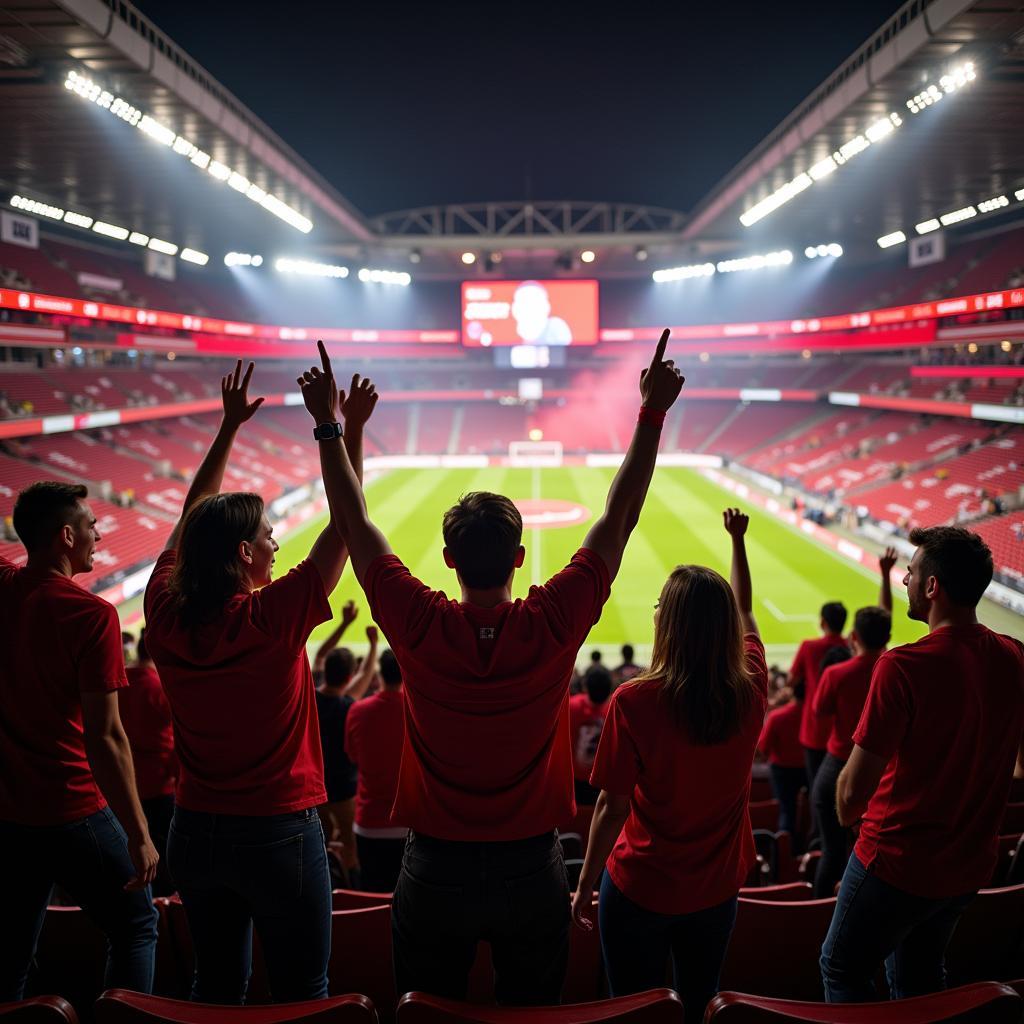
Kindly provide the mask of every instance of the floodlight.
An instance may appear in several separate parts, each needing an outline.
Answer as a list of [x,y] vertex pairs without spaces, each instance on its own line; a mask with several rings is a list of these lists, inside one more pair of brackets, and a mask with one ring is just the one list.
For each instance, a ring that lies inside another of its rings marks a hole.
[[925,234],[939,229],[941,225],[938,218],[931,218],[916,225],[915,229],[918,234]]
[[320,263],[306,260],[287,258],[280,258],[275,261],[275,268],[280,272],[310,276],[334,278],[346,278],[349,273],[348,267]]
[[978,209],[980,213],[987,213],[1009,205],[1009,199],[1004,195],[1000,195],[978,203]]
[[147,246],[151,237],[141,232],[133,231],[130,234],[128,239],[130,243],[142,246]]
[[126,228],[100,221],[96,221],[93,225],[92,230],[103,235],[120,240],[126,240],[131,232]]
[[470,251],[462,252],[461,258],[462,264],[469,266],[476,262],[476,254]]
[[583,250],[580,254],[580,261],[587,264],[595,262],[596,257],[595,253],[591,250]]
[[67,211],[63,218],[64,222],[87,229],[91,227],[94,219],[83,214],[71,211]]
[[939,216],[942,226],[949,226],[966,220],[975,217],[977,212],[974,206],[968,206]]
[[901,230],[884,235],[877,239],[877,244],[882,248],[888,248],[906,241],[906,234]]
[[150,238],[148,245],[149,249],[172,256],[177,254],[178,250],[178,246],[172,243],[156,238]]

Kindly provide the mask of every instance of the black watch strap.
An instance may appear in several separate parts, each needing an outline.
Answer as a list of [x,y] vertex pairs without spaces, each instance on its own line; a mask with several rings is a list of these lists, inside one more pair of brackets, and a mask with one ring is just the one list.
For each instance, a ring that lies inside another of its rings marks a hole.
[[342,424],[338,422],[328,422],[319,424],[313,429],[313,436],[315,440],[320,441],[343,437],[343,431]]

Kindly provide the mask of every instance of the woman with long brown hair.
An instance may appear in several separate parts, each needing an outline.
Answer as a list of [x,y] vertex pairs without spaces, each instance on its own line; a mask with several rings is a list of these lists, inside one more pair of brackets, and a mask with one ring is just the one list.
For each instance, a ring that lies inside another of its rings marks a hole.
[[572,910],[580,927],[593,927],[587,916],[602,871],[599,912],[602,947],[613,997],[662,986],[670,954],[687,1020],[699,1020],[715,991],[735,919],[738,891],[756,857],[748,812],[751,766],[766,707],[768,676],[763,647],[752,612],[752,589],[744,538],[749,519],[737,509],[726,509],[723,523],[732,540],[731,585],[713,569],[696,565],[679,565],[664,584],[655,614],[655,639],[651,668],[617,690],[610,701],[590,783],[600,790],[586,856]]

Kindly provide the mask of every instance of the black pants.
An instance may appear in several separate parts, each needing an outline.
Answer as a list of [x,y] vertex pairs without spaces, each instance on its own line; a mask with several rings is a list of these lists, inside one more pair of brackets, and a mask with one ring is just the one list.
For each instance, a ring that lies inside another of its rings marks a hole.
[[[815,779],[827,753],[825,749],[808,748],[804,748],[807,783],[809,794],[813,794]],[[810,838],[815,838],[820,836],[818,825],[814,811],[813,799],[810,802],[811,822]]]
[[803,843],[803,837],[797,835],[797,802],[800,791],[806,784],[806,770],[802,767],[785,766],[772,764],[769,768],[771,785],[775,798],[779,803],[779,815],[778,830],[788,832],[792,839],[795,851]]
[[833,897],[835,885],[842,879],[849,855],[848,851],[850,832],[839,823],[835,806],[837,779],[846,762],[827,753],[816,776],[811,796],[811,802],[818,825],[822,854],[817,869],[814,886],[814,897],[819,898]]
[[174,810],[174,799],[171,793],[141,800],[142,808],[146,818],[151,838],[160,855],[157,876],[152,885],[153,896],[170,896],[175,890],[167,866],[167,857],[166,853],[169,830]]
[[491,942],[497,1002],[504,1005],[557,1005],[568,965],[570,918],[569,889],[560,845],[554,832],[521,840],[502,842],[460,842],[441,840],[410,832],[392,907],[392,934],[397,991],[400,995],[412,990],[463,1000],[479,940]]
[[356,834],[355,838],[360,868],[360,887],[362,891],[373,893],[393,893],[397,884],[401,868],[406,840],[402,838],[371,838]]

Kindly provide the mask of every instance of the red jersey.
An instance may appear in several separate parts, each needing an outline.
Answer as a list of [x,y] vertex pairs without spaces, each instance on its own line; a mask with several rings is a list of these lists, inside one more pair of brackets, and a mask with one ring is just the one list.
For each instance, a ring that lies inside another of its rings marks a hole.
[[590,775],[603,727],[605,714],[608,706],[607,701],[599,705],[593,703],[586,692],[571,696],[569,704],[569,719],[574,772],[575,778],[585,781],[589,780]]
[[821,676],[814,697],[814,711],[817,716],[831,719],[832,727],[827,744],[827,752],[842,761],[849,760],[854,745],[853,736],[859,722],[869,690],[873,669],[877,659],[876,655],[861,654],[845,662],[829,666]]
[[527,598],[485,608],[453,601],[414,578],[395,555],[380,556],[369,565],[363,583],[374,618],[388,639],[403,671],[406,732],[393,818],[424,834],[443,839],[469,841],[503,841],[529,837],[552,829],[575,813],[568,720],[569,684],[579,647],[596,621],[609,594],[608,570],[598,554],[581,548],[566,567],[543,586],[531,587]]
[[128,687],[119,692],[119,714],[131,747],[139,798],[144,800],[174,792],[177,773],[171,712],[158,675],[152,666],[133,665],[127,669]]
[[664,705],[659,680],[628,684],[616,690],[611,699],[591,779],[592,786],[631,798],[630,814],[608,860],[607,869],[617,888],[638,905],[660,914],[684,914],[713,906],[735,895],[745,879],[756,855],[748,811],[752,763],[767,704],[768,674],[763,645],[755,633],[744,636],[746,664],[756,694],[749,713],[739,732],[720,744],[695,745],[676,724]]
[[769,763],[783,767],[803,768],[805,764],[804,749],[799,739],[799,734],[802,717],[802,704],[794,700],[782,707],[768,711],[757,747]]
[[1016,756],[1024,737],[1024,644],[979,625],[937,628],[919,641],[885,652],[875,664],[869,695],[853,741],[863,749],[890,761],[866,810],[855,849],[858,859],[887,883],[920,897],[941,898],[965,894],[988,884],[997,858],[997,835],[1009,794]]
[[790,684],[794,685],[802,681],[805,687],[800,734],[800,742],[807,749],[825,750],[832,727],[831,717],[817,717],[813,709],[815,691],[822,672],[821,663],[824,657],[831,649],[846,646],[845,639],[841,636],[826,635],[814,639],[803,641],[799,647],[790,672]]
[[314,565],[307,560],[260,590],[237,593],[215,621],[186,630],[180,623],[167,584],[177,559],[175,550],[162,552],[145,593],[146,645],[157,667],[172,713],[180,771],[175,801],[187,810],[240,815],[271,815],[306,809],[326,801],[313,682],[305,646],[311,630],[332,616],[322,581]]
[[355,811],[355,823],[366,829],[401,827],[403,822],[391,820],[391,811],[398,786],[400,766],[405,737],[404,698],[401,688],[383,690],[375,695],[356,702],[349,710],[346,721],[344,747],[347,757],[357,766],[358,776]]
[[0,820],[31,825],[54,825],[86,817],[107,806],[92,773],[85,748],[81,703],[82,693],[105,693],[127,686],[119,621],[114,607],[65,576],[54,572],[20,568],[0,556],[0,816]]

